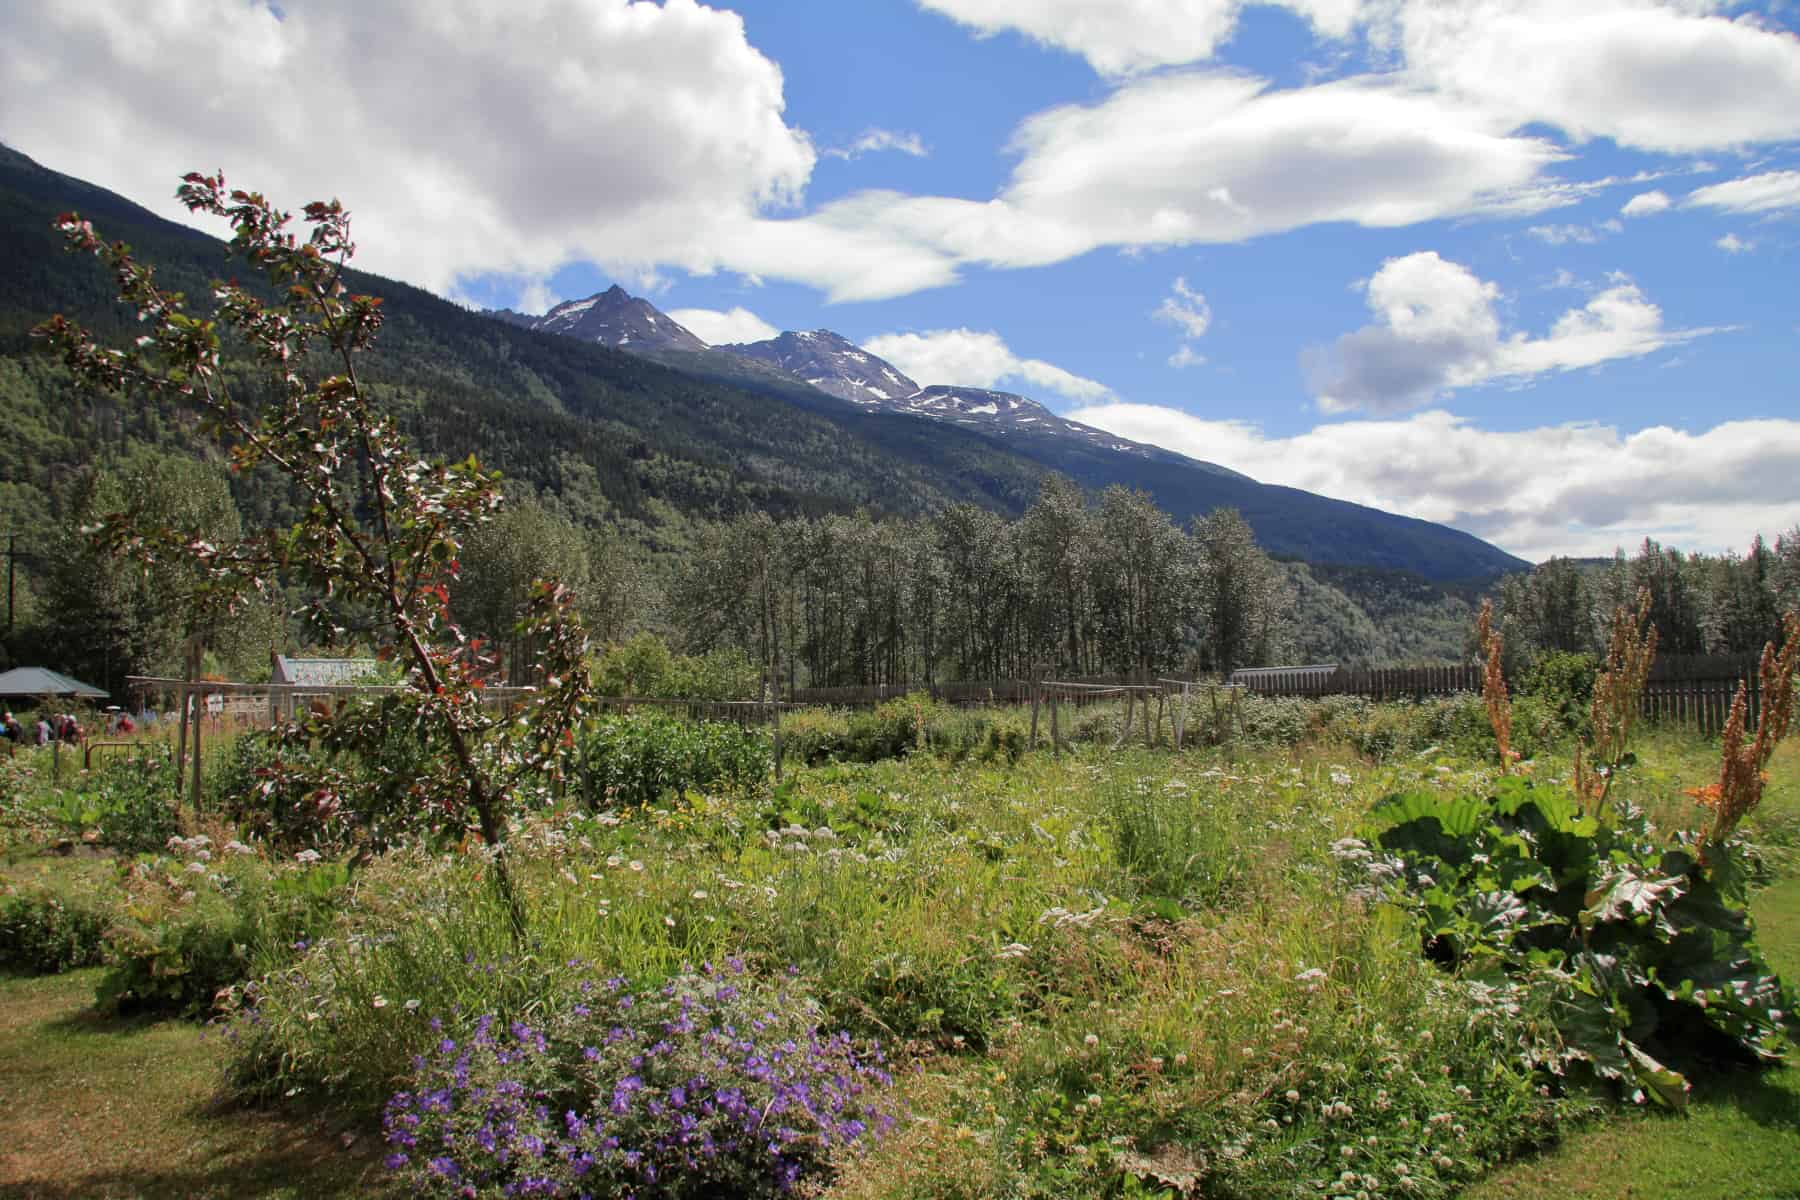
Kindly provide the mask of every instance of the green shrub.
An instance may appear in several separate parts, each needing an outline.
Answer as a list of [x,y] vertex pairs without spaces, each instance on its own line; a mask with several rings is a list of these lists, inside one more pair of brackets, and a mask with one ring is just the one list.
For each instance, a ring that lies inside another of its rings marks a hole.
[[781,722],[782,751],[784,758],[811,765],[844,760],[850,716],[846,709],[807,708],[783,715]]
[[166,752],[157,751],[139,758],[112,759],[96,770],[83,776],[74,791],[53,794],[43,811],[63,831],[75,837],[93,830],[99,843],[128,854],[161,850],[169,838],[180,833],[175,804],[177,788],[173,760]]
[[[922,692],[885,702],[867,710],[805,710],[783,718],[783,756],[814,766],[833,761],[870,763],[899,758],[914,752],[927,752],[953,762],[969,758],[1014,763],[1025,753],[1028,717],[1018,712],[972,711],[941,704]],[[1040,734],[1047,737],[1047,727],[1041,727]]]
[[0,970],[32,974],[54,974],[103,962],[106,916],[98,909],[86,903],[50,892],[10,895],[0,902]]
[[374,719],[362,723],[380,728],[379,737],[360,738],[357,751],[334,746],[329,738],[315,742],[277,730],[251,732],[238,737],[212,775],[208,786],[217,808],[242,829],[285,849],[313,847],[336,852],[362,836],[379,850],[429,827],[439,815],[419,800],[416,783],[431,764],[448,751],[440,736],[397,718],[411,711],[384,699],[365,702],[374,709]]
[[1247,694],[1240,697],[1238,703],[1238,725],[1241,736],[1249,742],[1275,746],[1293,746],[1305,740],[1315,727],[1315,707],[1313,702],[1296,698],[1274,697]]
[[1553,652],[1539,659],[1526,675],[1519,690],[1521,695],[1537,699],[1556,720],[1563,734],[1585,736],[1589,731],[1590,711],[1599,665],[1593,656],[1585,653]]
[[1340,855],[1380,878],[1397,880],[1404,903],[1416,914],[1427,954],[1473,975],[1502,972],[1549,993],[1568,1059],[1625,1086],[1632,1098],[1682,1105],[1689,1084],[1653,1054],[1736,1055],[1751,1062],[1776,1062],[1800,1026],[1793,1012],[1798,997],[1771,973],[1755,944],[1738,847],[1708,846],[1704,862],[1691,835],[1661,838],[1642,815],[1625,807],[1600,819],[1584,813],[1568,793],[1515,777],[1501,780],[1493,796],[1442,798],[1429,793],[1403,793],[1382,800],[1368,818],[1367,843],[1340,843]]
[[648,806],[685,791],[734,790],[756,786],[768,775],[770,764],[769,742],[765,734],[728,722],[687,722],[652,713],[605,717],[581,734],[576,743],[571,784],[574,794],[592,811]]
[[210,853],[199,836],[179,847],[195,858],[188,864],[162,862],[127,869],[127,886],[134,886],[133,897],[109,932],[111,967],[99,984],[97,1000],[101,1007],[119,1011],[151,1011],[186,1016],[210,1015],[221,992],[284,963],[331,923],[349,874],[345,864],[325,862],[273,872],[247,861],[230,874],[206,870]]

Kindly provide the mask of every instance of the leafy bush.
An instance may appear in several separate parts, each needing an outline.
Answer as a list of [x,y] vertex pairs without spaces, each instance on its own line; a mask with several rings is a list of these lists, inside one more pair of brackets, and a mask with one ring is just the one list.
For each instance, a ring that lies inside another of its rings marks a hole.
[[138,863],[122,869],[128,900],[109,933],[112,966],[100,982],[97,999],[102,1008],[202,1016],[212,1012],[220,993],[285,961],[330,922],[349,873],[343,863],[325,863],[273,873],[247,860],[229,873],[210,869],[209,839],[202,836],[173,843],[190,861],[185,864],[167,859]]
[[762,671],[744,650],[735,647],[715,649],[702,655],[674,655],[660,637],[643,631],[624,643],[607,646],[595,666],[595,687],[601,695],[706,700],[742,700],[754,698],[761,693]]
[[1239,729],[1243,737],[1250,742],[1267,745],[1290,746],[1303,741],[1315,727],[1315,705],[1311,702],[1295,698],[1268,697],[1251,694],[1239,698]]
[[130,854],[158,850],[179,831],[175,802],[177,787],[172,757],[160,751],[140,758],[111,760],[81,778],[75,790],[54,792],[42,810],[52,823],[70,835],[80,836],[91,831],[98,843]]
[[1623,807],[1603,820],[1584,813],[1568,793],[1508,777],[1491,796],[1442,799],[1426,792],[1386,797],[1370,814],[1364,842],[1339,843],[1341,857],[1390,882],[1418,918],[1426,952],[1444,964],[1479,976],[1505,974],[1550,991],[1567,1058],[1625,1086],[1632,1098],[1682,1105],[1688,1081],[1653,1055],[1673,1049],[1775,1063],[1800,1025],[1793,1014],[1798,997],[1771,972],[1754,943],[1743,875],[1732,843],[1709,846],[1705,858],[1689,834],[1662,840],[1641,813]]
[[1026,750],[1026,731],[1022,714],[964,710],[937,702],[922,692],[884,702],[869,710],[841,711],[805,710],[783,719],[783,754],[812,766],[830,762],[879,762],[922,750],[954,762],[970,758],[1016,763]]
[[1584,735],[1588,732],[1589,714],[1600,664],[1587,653],[1552,652],[1539,659],[1527,674],[1520,688],[1520,695],[1538,699],[1556,718],[1564,734]]
[[863,1052],[845,1035],[820,1034],[818,1008],[792,992],[755,980],[735,961],[724,974],[682,975],[658,990],[633,991],[619,978],[581,984],[579,999],[534,1025],[483,1017],[463,1044],[446,1036],[418,1064],[410,1087],[390,1099],[383,1124],[393,1152],[386,1161],[422,1196],[633,1195],[640,1197],[774,1196],[827,1172],[833,1153],[875,1139],[893,1123],[894,1113],[879,1095],[890,1082],[876,1047]]
[[108,921],[102,912],[88,904],[49,892],[8,896],[0,905],[0,970],[34,974],[54,974],[103,962],[104,953],[103,935]]
[[686,722],[655,714],[605,717],[580,736],[576,744],[571,788],[586,806],[596,811],[653,805],[672,793],[753,787],[768,775],[770,760],[769,744],[764,734],[727,722]]

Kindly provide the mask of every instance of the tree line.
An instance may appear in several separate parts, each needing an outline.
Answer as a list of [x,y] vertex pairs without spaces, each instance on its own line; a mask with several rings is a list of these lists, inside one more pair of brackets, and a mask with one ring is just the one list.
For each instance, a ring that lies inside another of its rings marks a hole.
[[1741,654],[1759,652],[1768,641],[1780,641],[1781,615],[1800,608],[1800,528],[1799,524],[1769,545],[1760,534],[1753,538],[1746,553],[1688,554],[1646,538],[1631,557],[1618,550],[1609,562],[1551,558],[1529,572],[1506,577],[1499,587],[1499,605],[1511,670],[1552,652],[1602,654],[1611,613],[1643,592],[1650,597],[1650,619],[1658,631],[1658,652],[1663,655]]
[[911,685],[958,679],[1025,677],[1037,666],[1066,673],[1218,671],[1269,661],[1281,645],[1286,576],[1257,546],[1248,525],[1234,509],[1219,509],[1181,528],[1143,492],[1114,485],[1093,502],[1072,480],[1047,475],[1036,500],[1017,520],[971,504],[954,504],[930,517],[877,519],[865,513],[779,520],[753,512],[715,526],[703,536],[671,582],[669,618],[692,652],[734,647],[800,686]]

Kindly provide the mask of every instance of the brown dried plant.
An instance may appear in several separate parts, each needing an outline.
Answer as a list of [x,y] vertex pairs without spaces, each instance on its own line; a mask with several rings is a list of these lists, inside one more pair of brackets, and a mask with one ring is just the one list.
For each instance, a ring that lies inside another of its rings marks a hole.
[[1650,595],[1647,589],[1639,590],[1635,611],[1620,604],[1613,613],[1606,661],[1595,682],[1590,718],[1592,730],[1584,759],[1583,746],[1577,745],[1575,763],[1575,789],[1583,801],[1604,801],[1617,767],[1624,758],[1631,729],[1641,711],[1643,692],[1654,660],[1658,639],[1657,629],[1649,623]]
[[1713,846],[1727,838],[1760,801],[1767,778],[1764,769],[1777,744],[1787,732],[1792,716],[1795,671],[1800,667],[1800,613],[1789,613],[1784,621],[1784,641],[1779,653],[1773,642],[1766,644],[1759,663],[1761,714],[1754,737],[1745,745],[1748,703],[1746,685],[1740,682],[1721,738],[1722,760],[1718,782],[1686,792],[1713,811],[1701,844]]
[[1502,637],[1493,627],[1493,610],[1491,600],[1484,600],[1477,622],[1477,638],[1485,664],[1483,678],[1483,701],[1499,748],[1502,773],[1509,773],[1513,762],[1519,755],[1511,749],[1511,706],[1502,670]]

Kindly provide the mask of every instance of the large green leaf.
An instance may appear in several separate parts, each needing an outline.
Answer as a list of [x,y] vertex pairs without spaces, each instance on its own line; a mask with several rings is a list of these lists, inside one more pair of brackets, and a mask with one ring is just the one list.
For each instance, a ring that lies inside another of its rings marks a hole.
[[1428,792],[1408,792],[1387,796],[1371,810],[1365,826],[1365,838],[1393,851],[1412,857],[1427,856],[1451,863],[1466,863],[1477,850],[1473,835],[1484,826],[1489,807],[1479,799],[1463,796],[1447,798]]
[[1641,876],[1628,869],[1603,874],[1585,896],[1580,921],[1584,929],[1605,922],[1631,921],[1657,930],[1665,938],[1675,937],[1676,931],[1664,914],[1664,908],[1686,890],[1685,878],[1671,876],[1656,878]]

